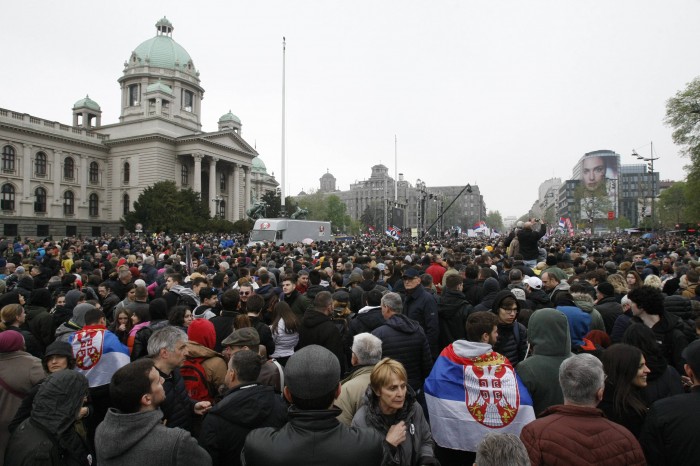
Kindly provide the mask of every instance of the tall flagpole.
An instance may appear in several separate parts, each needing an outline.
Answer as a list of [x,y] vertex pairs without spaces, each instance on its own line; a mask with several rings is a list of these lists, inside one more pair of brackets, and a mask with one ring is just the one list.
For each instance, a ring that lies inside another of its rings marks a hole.
[[395,134],[395,188],[395,194],[394,199],[395,207],[398,207],[398,172],[397,151],[397,137]]
[[283,42],[282,85],[282,109],[281,154],[281,202],[280,217],[286,217],[285,200],[286,187],[285,186],[285,137],[285,81],[286,53],[286,38],[283,36]]

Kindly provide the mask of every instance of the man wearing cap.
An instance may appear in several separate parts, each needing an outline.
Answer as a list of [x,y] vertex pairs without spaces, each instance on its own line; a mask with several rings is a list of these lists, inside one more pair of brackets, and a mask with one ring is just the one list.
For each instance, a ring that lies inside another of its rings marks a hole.
[[436,298],[421,285],[421,274],[417,269],[410,267],[404,271],[402,279],[406,293],[406,297],[403,307],[403,313],[411,319],[419,323],[426,335],[429,343],[433,358],[437,357],[441,349],[439,346],[439,324]]
[[225,381],[228,390],[221,401],[208,413],[204,420],[199,440],[200,444],[211,454],[213,466],[240,465],[240,454],[247,434],[253,429],[263,427],[282,427],[287,419],[287,407],[284,402],[274,391],[272,387],[257,383],[263,362],[259,355],[249,350],[243,350],[235,353],[229,361]]
[[547,295],[542,288],[544,287],[541,279],[537,277],[526,277],[523,282],[525,286],[527,308],[535,310],[550,307],[552,306],[551,302]]
[[639,439],[649,465],[675,465],[696,463],[700,457],[700,429],[698,429],[698,414],[700,410],[700,340],[696,340],[685,348],[682,355],[685,361],[684,368],[685,372],[690,379],[690,393],[683,394],[659,400],[652,405],[648,413]]
[[338,421],[337,417],[342,411],[332,405],[341,392],[339,381],[340,365],[336,356],[326,349],[317,345],[311,345],[301,349],[291,356],[285,367],[286,384],[283,395],[292,405],[288,412],[289,422],[281,428],[262,428],[251,431],[247,437],[241,458],[244,465],[253,466],[269,466],[297,464],[312,466],[340,466],[381,465],[383,454],[383,439],[376,429],[360,429],[346,426]]
[[[222,341],[222,345],[223,349],[222,353],[227,360],[230,360],[233,355],[239,351],[244,350],[250,350],[258,354],[260,353],[260,339],[259,334],[255,328],[249,327],[244,327],[234,331]],[[267,360],[262,366],[257,382],[264,385],[268,385],[273,387],[276,393],[282,394],[284,374],[282,367],[275,360]]]
[[599,284],[596,288],[596,296],[595,307],[601,315],[604,322],[606,332],[609,336],[611,334],[616,320],[623,312],[622,306],[615,298],[614,286],[610,283],[606,281]]

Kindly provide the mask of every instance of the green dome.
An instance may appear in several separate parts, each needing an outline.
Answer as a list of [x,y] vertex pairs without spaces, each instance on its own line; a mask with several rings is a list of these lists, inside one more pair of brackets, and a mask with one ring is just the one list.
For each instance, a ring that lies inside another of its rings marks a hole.
[[102,111],[100,107],[96,102],[89,98],[89,94],[88,96],[87,94],[85,98],[81,99],[75,103],[73,109],[84,108],[89,108],[93,110],[100,111]]
[[195,70],[191,57],[185,49],[172,39],[170,35],[173,28],[171,23],[164,17],[156,23],[157,32],[156,36],[141,43],[133,52],[143,65],[147,64],[150,66],[168,69],[185,70],[190,69],[194,74]]
[[263,174],[267,174],[266,166],[260,157],[256,156],[252,161],[252,172],[262,173]]
[[147,93],[152,92],[160,91],[170,95],[174,95],[172,90],[168,85],[164,84],[159,80],[158,82],[148,85],[146,91]]
[[241,124],[241,120],[229,110],[230,111],[226,114],[222,115],[219,120],[219,123],[230,121],[237,122],[235,123]]

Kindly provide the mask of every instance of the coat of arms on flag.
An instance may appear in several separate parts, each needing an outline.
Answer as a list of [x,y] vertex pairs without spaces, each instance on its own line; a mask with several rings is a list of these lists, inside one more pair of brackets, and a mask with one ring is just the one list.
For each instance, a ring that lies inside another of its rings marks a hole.
[[467,396],[466,400],[468,411],[477,423],[491,427],[503,427],[511,423],[517,414],[520,402],[516,378],[513,368],[508,364],[487,362],[493,359],[492,355],[497,353],[481,355],[469,365],[464,365],[464,384]]
[[89,370],[99,362],[102,356],[103,346],[104,332],[99,330],[92,329],[88,330],[82,330],[76,333],[75,337],[72,342],[73,350],[76,360],[76,366],[80,369],[85,370]]

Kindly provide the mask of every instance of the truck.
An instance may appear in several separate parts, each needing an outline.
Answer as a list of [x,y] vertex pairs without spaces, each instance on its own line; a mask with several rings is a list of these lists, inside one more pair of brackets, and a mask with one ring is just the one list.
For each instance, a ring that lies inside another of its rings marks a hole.
[[249,239],[248,246],[252,246],[266,242],[274,242],[277,246],[286,243],[328,241],[334,240],[331,228],[331,222],[327,221],[307,220],[299,220],[283,218],[264,219],[264,218],[256,220]]

